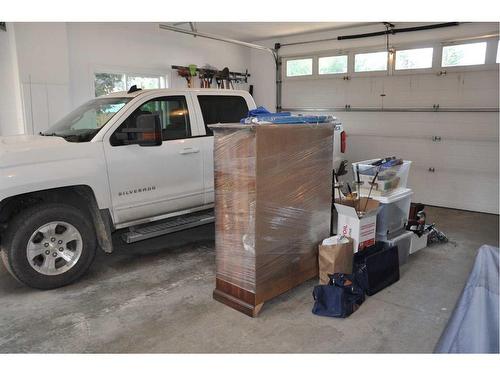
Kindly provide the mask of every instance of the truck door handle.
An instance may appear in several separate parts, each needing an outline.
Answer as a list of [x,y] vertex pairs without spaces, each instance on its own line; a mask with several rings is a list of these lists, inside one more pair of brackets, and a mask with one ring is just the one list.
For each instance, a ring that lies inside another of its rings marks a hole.
[[200,150],[198,148],[194,148],[188,147],[190,148],[185,148],[178,152],[183,155],[187,154],[198,153]]

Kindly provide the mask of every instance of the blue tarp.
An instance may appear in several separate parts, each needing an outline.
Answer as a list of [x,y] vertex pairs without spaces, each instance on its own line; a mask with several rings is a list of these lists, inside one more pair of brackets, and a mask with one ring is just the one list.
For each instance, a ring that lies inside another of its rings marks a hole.
[[269,112],[265,107],[260,106],[254,110],[250,110],[247,117],[240,120],[240,123],[250,123],[254,122],[261,123],[286,124],[309,123],[323,123],[330,122],[332,118],[329,116],[303,116],[293,115],[289,112],[283,112],[273,113]]
[[479,250],[472,270],[468,280],[446,327],[441,336],[435,349],[435,353],[499,353],[499,248],[483,245]]
[[275,117],[282,116],[290,116],[292,112],[282,112],[272,113],[268,111],[265,107],[261,106],[260,106],[255,109],[249,111],[247,117],[271,116]]

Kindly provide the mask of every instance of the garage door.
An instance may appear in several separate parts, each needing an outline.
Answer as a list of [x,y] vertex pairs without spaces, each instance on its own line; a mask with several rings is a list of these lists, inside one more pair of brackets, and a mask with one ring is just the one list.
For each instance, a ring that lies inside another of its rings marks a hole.
[[[497,70],[475,70],[438,75],[434,73],[386,76],[354,77],[349,80],[339,78],[311,79],[284,79],[282,89],[282,108],[300,111],[307,107],[318,113],[330,113],[336,115],[343,123],[348,136],[348,147],[347,158],[349,162],[392,155],[413,161],[408,183],[415,193],[413,200],[432,205],[498,214],[499,206],[498,193],[499,165],[498,151],[499,123],[498,104],[499,98],[498,89],[499,75]],[[350,104],[351,110],[341,109]],[[435,105],[439,105],[437,111],[432,110]]]

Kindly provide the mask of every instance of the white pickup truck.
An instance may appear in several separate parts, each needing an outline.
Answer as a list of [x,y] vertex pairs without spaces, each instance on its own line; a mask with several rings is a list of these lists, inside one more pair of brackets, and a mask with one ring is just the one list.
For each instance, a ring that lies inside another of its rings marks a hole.
[[[249,92],[234,90],[190,89],[132,90],[128,92],[119,92],[97,98],[82,105],[40,135],[28,135],[0,137],[0,236],[1,256],[6,267],[15,278],[29,286],[42,289],[56,288],[73,282],[87,271],[94,259],[97,247],[108,253],[113,251],[111,233],[117,229],[130,228],[123,236],[125,241],[132,242],[207,223],[213,221],[214,184],[213,165],[213,137],[207,124],[237,122],[256,106]],[[334,138],[334,157],[336,166],[340,162],[345,140],[341,125],[337,125]]]

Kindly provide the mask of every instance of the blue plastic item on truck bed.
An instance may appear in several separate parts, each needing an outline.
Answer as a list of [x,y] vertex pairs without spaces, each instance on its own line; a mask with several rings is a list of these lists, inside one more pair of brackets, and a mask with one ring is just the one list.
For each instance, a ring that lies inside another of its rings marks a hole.
[[293,115],[289,112],[283,112],[273,113],[269,112],[265,107],[260,106],[254,110],[250,110],[247,117],[240,120],[240,123],[244,123],[248,124],[254,122],[262,123],[283,124],[322,123],[331,122],[332,117],[328,116],[303,116]]
[[249,111],[247,117],[271,116],[275,117],[280,116],[290,116],[292,112],[278,112],[272,113],[262,106],[260,106],[255,109]]

